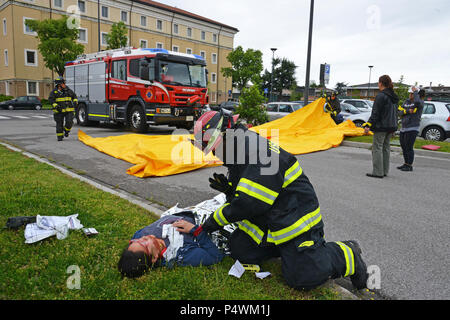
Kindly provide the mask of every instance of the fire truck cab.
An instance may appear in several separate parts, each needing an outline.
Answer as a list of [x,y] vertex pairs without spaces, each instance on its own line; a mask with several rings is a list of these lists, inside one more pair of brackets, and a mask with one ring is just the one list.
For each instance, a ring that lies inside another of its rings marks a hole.
[[79,124],[84,126],[97,124],[101,122],[112,123],[122,123],[130,126],[133,131],[142,133],[147,132],[148,125],[169,125],[188,129],[192,128],[195,120],[201,115],[202,109],[208,102],[207,78],[206,61],[200,56],[169,51],[164,49],[132,48],[124,48],[80,55],[75,61],[68,62],[65,67],[66,83],[77,95],[79,102],[76,111],[76,117]]

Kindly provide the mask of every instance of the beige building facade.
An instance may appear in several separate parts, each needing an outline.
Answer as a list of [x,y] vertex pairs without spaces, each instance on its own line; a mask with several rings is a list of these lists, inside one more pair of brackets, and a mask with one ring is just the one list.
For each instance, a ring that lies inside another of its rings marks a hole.
[[25,26],[25,21],[29,19],[42,20],[51,18],[56,20],[64,15],[80,18],[78,42],[84,45],[86,54],[107,49],[106,37],[113,23],[122,21],[127,25],[129,46],[136,47],[159,48],[204,56],[207,62],[210,101],[211,105],[227,100],[229,90],[233,89],[231,78],[224,78],[220,72],[221,68],[231,66],[226,58],[233,49],[235,35],[238,29],[186,11],[157,2],[148,0],[133,1],[125,0],[26,0],[10,1],[0,0],[0,94],[15,96],[34,95],[46,100],[53,86],[52,82],[56,75],[46,68],[38,49],[38,40],[35,33]]

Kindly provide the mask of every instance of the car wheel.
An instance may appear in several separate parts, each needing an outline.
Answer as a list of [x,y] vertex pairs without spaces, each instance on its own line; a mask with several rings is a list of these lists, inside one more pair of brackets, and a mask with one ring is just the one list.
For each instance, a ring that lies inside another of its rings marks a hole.
[[446,137],[445,138],[445,133],[440,127],[434,126],[429,126],[431,127],[427,127],[424,131],[423,136],[425,139],[425,140],[438,141],[444,141]]
[[9,105],[8,108],[9,110],[13,110],[16,108],[12,105]]
[[363,121],[357,120],[353,122],[355,123],[354,124],[358,127],[363,127],[361,126],[365,123]]
[[140,133],[146,133],[148,129],[148,126],[146,121],[146,117],[145,113],[143,109],[140,105],[134,105],[129,113],[128,122],[129,126],[131,127],[132,131]]
[[40,105],[35,105],[35,110],[41,110],[42,106]]

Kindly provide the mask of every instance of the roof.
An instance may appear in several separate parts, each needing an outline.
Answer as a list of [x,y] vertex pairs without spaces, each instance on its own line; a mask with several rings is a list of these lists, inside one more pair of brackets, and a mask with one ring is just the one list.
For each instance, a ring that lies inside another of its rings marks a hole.
[[202,16],[183,10],[176,7],[170,6],[159,2],[148,0],[137,0],[136,2],[151,6],[156,8],[165,10],[192,18],[200,20],[206,22],[214,24],[218,26],[230,29],[234,31],[239,32],[237,28],[218,22]]

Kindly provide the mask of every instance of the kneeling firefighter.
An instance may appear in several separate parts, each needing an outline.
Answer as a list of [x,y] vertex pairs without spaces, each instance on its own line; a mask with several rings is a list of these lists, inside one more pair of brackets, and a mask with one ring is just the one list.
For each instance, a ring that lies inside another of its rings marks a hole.
[[358,289],[365,288],[368,276],[366,265],[361,257],[361,250],[357,241],[328,242],[324,240],[324,228],[319,205],[314,189],[295,157],[267,139],[237,123],[237,116],[232,116],[223,112],[209,111],[200,117],[194,127],[195,140],[194,145],[207,154],[211,151],[223,161],[228,170],[228,176],[216,174],[209,179],[211,187],[226,194],[227,202],[211,215],[201,227],[209,233],[218,230],[228,224],[235,223],[239,226],[230,236],[229,245],[232,257],[246,264],[258,264],[267,259],[281,256],[283,276],[288,285],[296,289],[303,290],[312,289],[324,283],[329,279],[349,276],[354,286]]
[[73,121],[75,113],[75,108],[78,101],[77,97],[73,91],[66,86],[64,78],[59,77],[55,79],[55,87],[50,94],[49,98],[49,102],[52,106],[54,114],[54,119],[56,123],[56,133],[58,141],[62,141],[64,137],[68,137],[70,132],[73,125]]
[[341,111],[340,103],[338,97],[337,99],[337,94],[334,90],[329,97],[325,95],[326,101],[327,103],[325,108],[326,112],[330,113],[330,115],[335,122],[335,123],[339,123],[338,116]]

